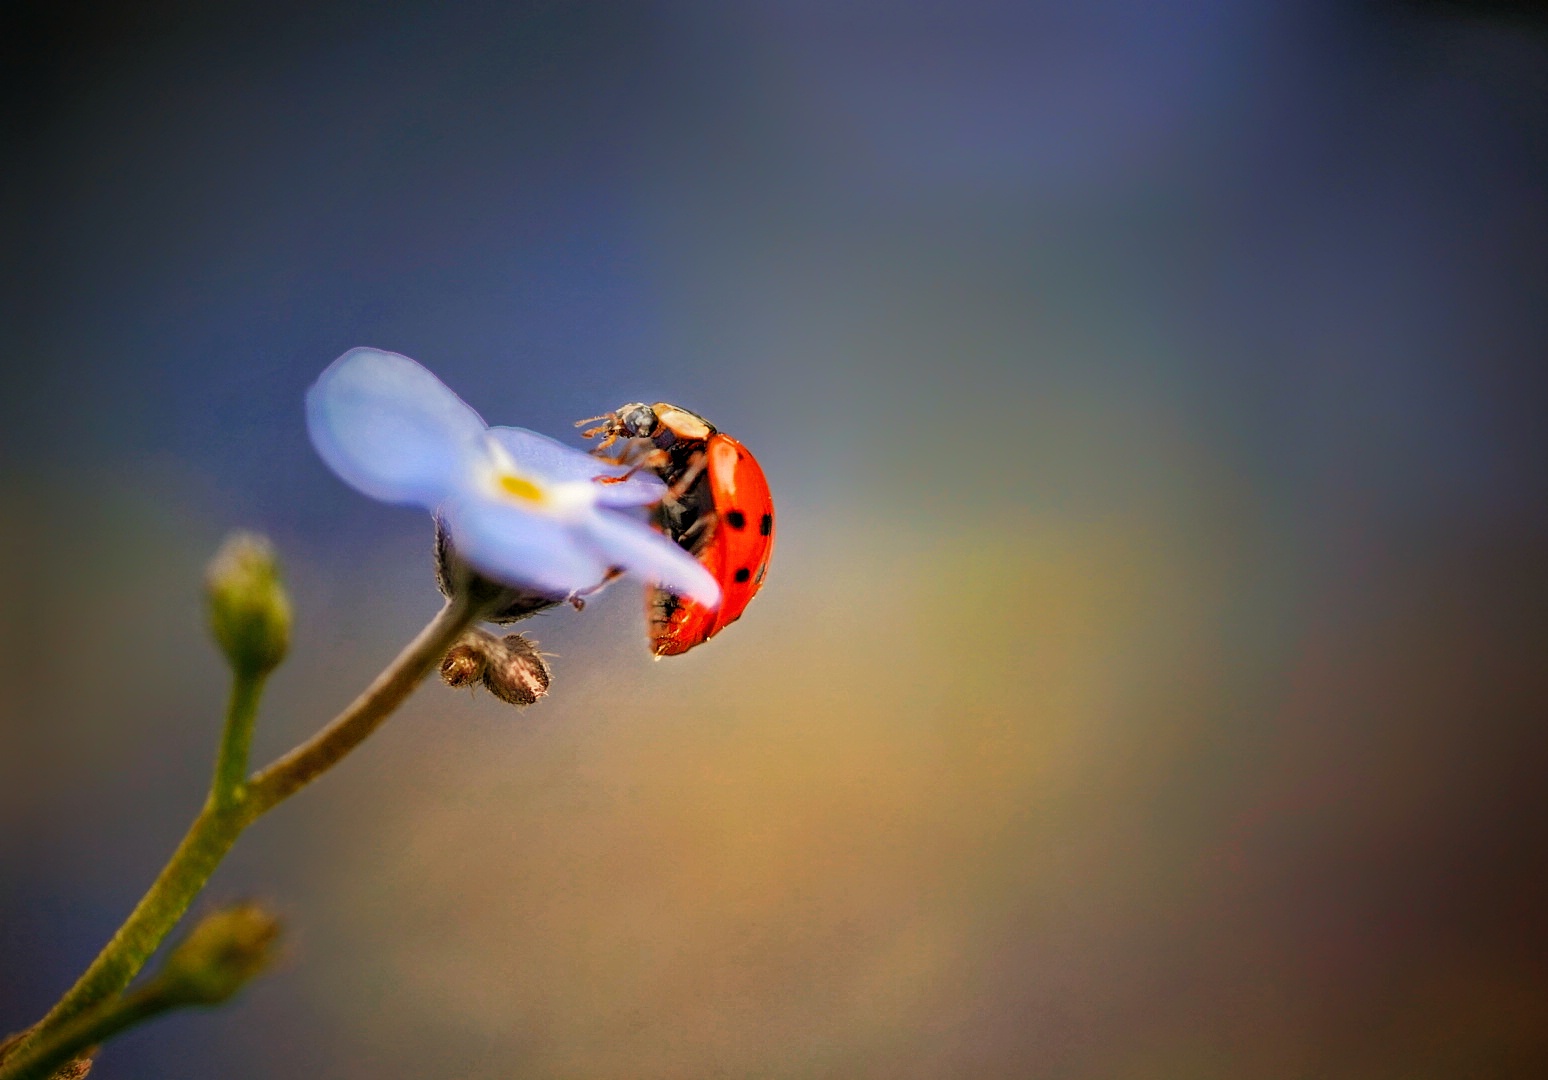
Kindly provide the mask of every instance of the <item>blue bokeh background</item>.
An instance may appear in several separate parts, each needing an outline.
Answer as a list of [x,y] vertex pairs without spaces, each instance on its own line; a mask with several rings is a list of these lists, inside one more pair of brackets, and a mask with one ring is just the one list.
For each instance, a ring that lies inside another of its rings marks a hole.
[[740,625],[681,663],[650,664],[627,587],[536,630],[558,657],[554,698],[523,717],[431,687],[349,765],[246,837],[212,892],[269,897],[293,926],[291,960],[228,1011],[165,1021],[110,1048],[103,1076],[1537,1076],[1548,1064],[1547,798],[1548,624],[1548,29],[1530,5],[1441,3],[1086,4],[294,4],[8,5],[4,15],[4,376],[0,419],[0,1029],[23,1027],[65,987],[123,916],[198,805],[222,682],[199,626],[199,568],[227,528],[262,528],[285,552],[299,617],[296,656],[275,682],[258,753],[278,753],[345,700],[433,610],[426,521],[346,491],[310,452],[299,400],[316,373],[349,346],[371,344],[419,358],[491,420],[554,433],[628,399],[679,401],[755,448],[780,501],[780,544],[769,586]]

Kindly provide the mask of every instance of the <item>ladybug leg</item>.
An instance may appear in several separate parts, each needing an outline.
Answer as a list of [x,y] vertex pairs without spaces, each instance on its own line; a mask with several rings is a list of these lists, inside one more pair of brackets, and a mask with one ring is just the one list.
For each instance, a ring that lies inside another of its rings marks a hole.
[[665,451],[652,447],[641,452],[631,468],[630,475],[642,469],[657,470],[667,465],[670,460],[670,455]]
[[682,498],[688,491],[703,469],[705,462],[705,456],[701,452],[694,459],[677,482],[663,496],[659,504],[666,506],[675,507],[681,504]]
[[652,448],[643,451],[637,446],[625,449],[624,453],[616,457],[610,457],[597,453],[604,447],[599,447],[592,453],[608,463],[617,466],[629,466],[628,471],[621,476],[601,476],[593,478],[599,483],[621,483],[644,469],[655,470],[667,464],[669,457],[666,452]]
[[590,438],[600,435],[606,436],[592,449],[591,453],[600,455],[615,443],[619,437],[618,432],[603,428],[595,428],[582,433],[583,437]]
[[[665,462],[664,456],[658,459],[659,453],[652,447],[646,448],[649,440],[627,439],[617,454],[604,453],[622,437],[618,432],[610,432],[605,439],[589,451],[595,456],[609,464],[617,466],[631,465],[630,475],[642,467],[654,467]],[[584,433],[590,435],[595,432]]]
[[668,501],[676,503],[688,492],[703,471],[707,464],[707,455],[701,451],[695,454],[693,459],[677,482],[669,491],[663,501]]
[[620,568],[614,567],[609,569],[606,575],[601,582],[589,588],[575,591],[564,599],[578,612],[584,609],[587,598],[599,592],[623,574]]
[[688,529],[684,530],[680,538],[678,538],[680,544],[685,541],[691,540],[701,533],[711,528],[717,521],[717,515],[712,512],[700,516]]
[[575,422],[574,427],[583,427],[588,424],[597,425],[582,431],[582,437],[588,439],[601,437],[601,442],[592,449],[594,453],[606,450],[618,441],[626,436],[626,430],[616,413],[609,413]]

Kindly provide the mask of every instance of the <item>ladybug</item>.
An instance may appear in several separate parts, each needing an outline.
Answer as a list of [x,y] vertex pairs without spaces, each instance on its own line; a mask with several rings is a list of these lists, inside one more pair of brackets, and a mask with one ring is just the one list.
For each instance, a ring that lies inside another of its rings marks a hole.
[[720,606],[713,610],[659,586],[648,586],[646,600],[651,648],[657,657],[686,653],[738,619],[763,584],[774,541],[773,499],[761,466],[742,443],[721,432],[701,416],[675,405],[660,402],[653,404],[631,403],[581,424],[601,421],[600,425],[584,432],[585,437],[603,437],[595,451],[600,453],[622,438],[635,444],[626,454],[653,471],[669,486],[669,495],[656,508],[654,525],[691,554],[714,575],[722,590]]

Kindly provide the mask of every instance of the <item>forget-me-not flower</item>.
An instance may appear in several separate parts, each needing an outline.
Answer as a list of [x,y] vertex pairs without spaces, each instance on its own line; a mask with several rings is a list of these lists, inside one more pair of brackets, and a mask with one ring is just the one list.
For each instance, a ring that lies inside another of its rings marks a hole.
[[603,584],[615,568],[633,573],[711,607],[719,602],[719,588],[713,576],[687,552],[628,512],[661,501],[667,490],[657,477],[608,463],[528,430],[491,426],[424,367],[404,356],[371,348],[355,348],[341,356],[324,371],[305,398],[311,441],[327,465],[348,484],[379,501],[423,507],[444,523],[459,557],[491,579],[557,599],[578,596]]

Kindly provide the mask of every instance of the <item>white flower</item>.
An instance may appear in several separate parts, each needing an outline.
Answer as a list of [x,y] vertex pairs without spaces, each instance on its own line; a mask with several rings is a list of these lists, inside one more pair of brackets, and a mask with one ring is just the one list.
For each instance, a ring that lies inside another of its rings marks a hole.
[[491,579],[561,599],[594,590],[616,567],[712,607],[718,604],[720,591],[714,577],[688,553],[627,511],[660,502],[666,488],[655,476],[626,470],[522,428],[488,427],[478,414],[420,364],[399,354],[358,347],[338,358],[322,374],[306,396],[307,423],[312,442],[325,463],[343,480],[375,500],[421,507],[443,519],[459,557]]

